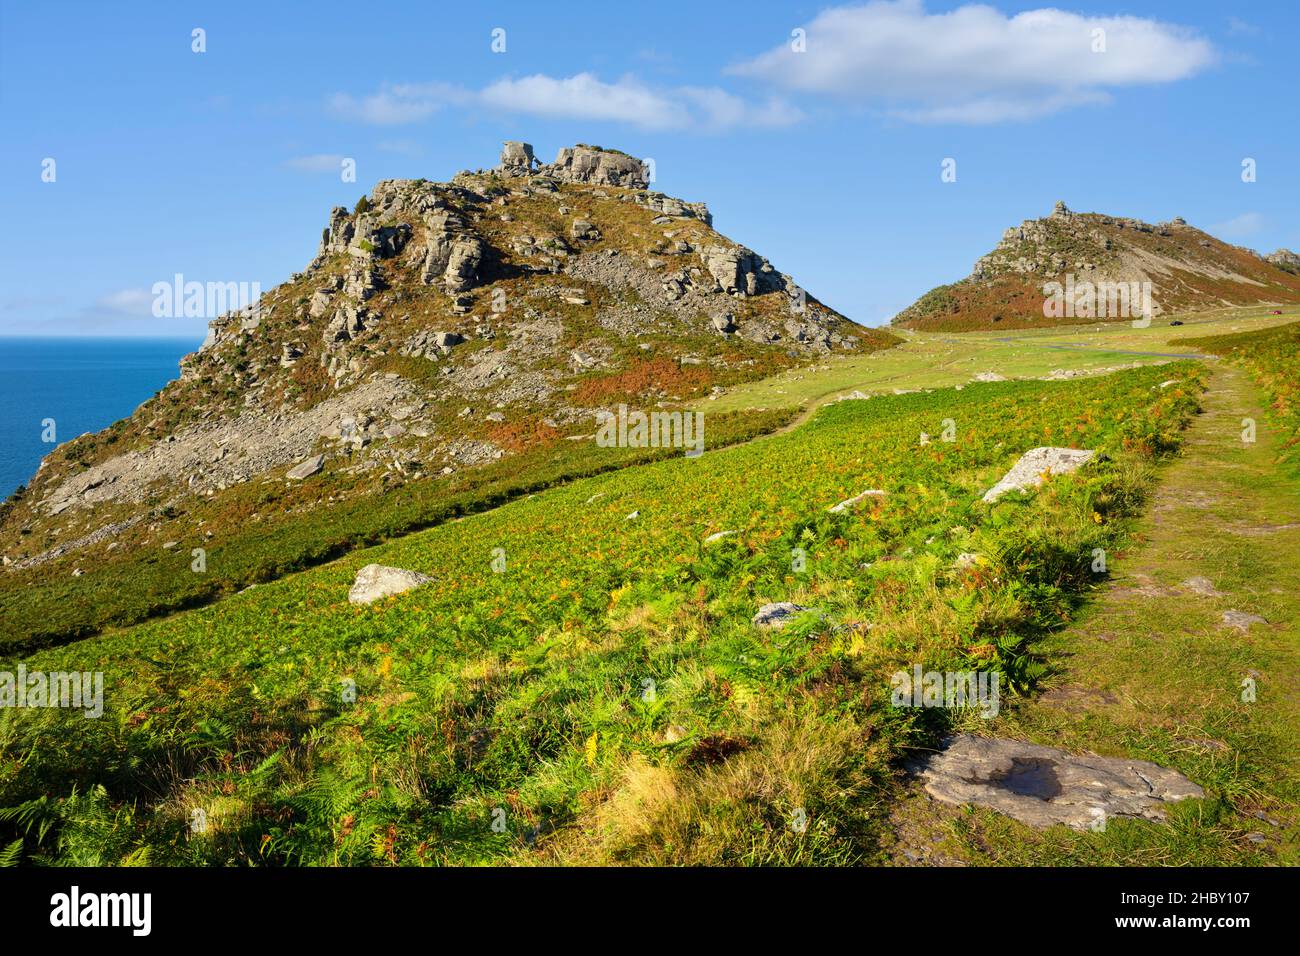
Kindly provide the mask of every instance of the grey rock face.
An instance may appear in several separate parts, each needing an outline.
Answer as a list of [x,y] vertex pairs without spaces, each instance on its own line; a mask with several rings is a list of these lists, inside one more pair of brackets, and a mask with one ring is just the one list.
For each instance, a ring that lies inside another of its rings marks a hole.
[[301,480],[316,474],[323,469],[324,455],[317,455],[303,461],[287,472],[285,477]]
[[1290,271],[1294,271],[1300,269],[1300,255],[1286,248],[1281,248],[1264,257],[1269,262]]
[[944,748],[916,768],[927,792],[936,799],[949,804],[972,804],[988,807],[1036,828],[1060,823],[1077,830],[1096,828],[1110,818],[1125,817],[1163,820],[1165,804],[1204,795],[1202,788],[1178,773],[1149,762],[1086,755],[1074,756],[1061,750],[1021,741],[960,735],[946,740]]
[[699,253],[705,268],[713,278],[722,291],[748,296],[786,289],[787,277],[777,273],[768,261],[742,246],[709,245],[701,248]]
[[779,602],[766,604],[760,607],[751,622],[759,628],[774,630],[784,628],[795,616],[808,609],[791,602]]
[[476,236],[461,236],[452,245],[444,277],[444,281],[448,292],[459,292],[472,288],[477,284],[479,267],[486,252],[486,247],[483,241]]
[[544,169],[548,174],[561,181],[641,188],[648,186],[646,167],[642,161],[628,155],[587,146],[579,145],[559,150],[555,163]]
[[500,169],[508,174],[526,174],[531,171],[535,160],[532,144],[515,141],[505,141],[500,156]]
[[1055,475],[1073,472],[1095,457],[1096,451],[1053,447],[1039,447],[1026,452],[1005,476],[984,495],[982,500],[987,503],[994,503],[1010,491],[1035,489],[1043,483],[1045,472]]
[[379,599],[408,591],[432,581],[428,576],[405,569],[374,564],[369,564],[360,569],[349,592],[348,599],[350,604],[368,604]]

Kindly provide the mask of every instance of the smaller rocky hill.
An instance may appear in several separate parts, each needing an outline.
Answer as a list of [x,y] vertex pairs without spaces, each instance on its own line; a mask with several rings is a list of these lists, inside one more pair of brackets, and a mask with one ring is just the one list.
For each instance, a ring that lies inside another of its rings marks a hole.
[[[1225,243],[1177,218],[1153,225],[1136,219],[1092,213],[1074,213],[1059,201],[1050,216],[1026,221],[1007,230],[995,248],[977,261],[970,277],[935,288],[894,318],[893,325],[922,330],[951,331],[1030,327],[1131,320],[1141,316],[1137,307],[1114,309],[1115,295],[1107,308],[1106,290],[1146,290],[1154,316],[1233,306],[1300,302],[1300,257],[1284,249],[1265,257],[1251,250]],[[1074,291],[1077,308],[1061,309],[1058,301],[1044,311],[1050,282]],[[1089,289],[1099,293],[1089,308]]]

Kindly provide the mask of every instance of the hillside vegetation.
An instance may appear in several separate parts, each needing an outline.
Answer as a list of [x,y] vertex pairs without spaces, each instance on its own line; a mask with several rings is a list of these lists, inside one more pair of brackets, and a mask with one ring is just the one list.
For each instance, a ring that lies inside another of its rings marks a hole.
[[[0,712],[0,838],[19,858],[33,863],[408,864],[509,862],[854,863],[881,859],[888,800],[906,754],[955,726],[982,726],[975,712],[890,708],[888,674],[904,666],[998,668],[1014,692],[1026,693],[1045,672],[1038,642],[1063,626],[1097,580],[1093,550],[1121,548],[1151,485],[1153,462],[1175,450],[1201,390],[1198,367],[1183,363],[1070,382],[1007,382],[833,404],[794,432],[691,459],[676,458],[577,482],[431,529],[172,617],[27,656],[28,669],[104,671],[105,715],[95,721],[58,709]],[[978,499],[1025,450],[1043,444],[1095,449],[1101,457],[1081,471],[988,506]],[[425,572],[433,583],[373,607],[350,606],[345,595],[358,567],[373,561]],[[782,630],[759,630],[750,621],[759,605],[784,599],[809,609]],[[869,488],[886,492],[855,509],[826,509]]]
[[[622,152],[581,146],[561,150],[556,163],[536,166],[526,144],[509,143],[495,169],[459,173],[450,183],[387,179],[351,208],[335,207],[309,265],[246,306],[215,317],[204,346],[181,362],[180,376],[121,422],[56,446],[28,485],[0,506],[0,653],[70,640],[206,601],[372,543],[562,481],[654,457],[641,450],[593,447],[598,415],[624,402],[641,409],[678,409],[738,384],[842,354],[867,354],[899,343],[889,331],[862,328],[822,303],[764,258],[715,230],[707,207],[650,190],[642,163]],[[709,443],[727,444],[772,429],[784,418],[759,414],[711,417]]]
[[1300,323],[1293,323],[1275,328],[1184,340],[1180,343],[1225,357],[1249,371],[1268,395],[1271,422],[1280,432],[1278,462],[1293,473],[1300,473],[1300,339]]

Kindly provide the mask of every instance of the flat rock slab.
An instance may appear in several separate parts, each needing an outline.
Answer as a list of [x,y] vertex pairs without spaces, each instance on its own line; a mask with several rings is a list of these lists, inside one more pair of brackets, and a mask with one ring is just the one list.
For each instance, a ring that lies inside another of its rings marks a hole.
[[348,599],[350,604],[368,604],[380,599],[407,591],[428,583],[434,580],[428,576],[409,570],[375,564],[369,564],[360,569],[349,592]]
[[1023,491],[1040,486],[1047,474],[1057,475],[1075,471],[1096,456],[1096,451],[1044,446],[1033,449],[1025,453],[1000,481],[986,492],[982,500],[987,503],[993,503],[1009,492],[1017,490]]
[[917,768],[926,791],[936,799],[949,804],[972,804],[988,807],[1038,829],[1060,823],[1077,830],[1094,829],[1109,818],[1126,817],[1163,820],[1165,804],[1203,795],[1203,789],[1180,774],[1150,762],[1084,755],[1076,756],[1061,750],[1022,741],[959,735],[947,740],[943,749]]
[[322,470],[324,461],[324,455],[316,455],[301,462],[287,472],[286,477],[293,479],[301,480],[316,474]]

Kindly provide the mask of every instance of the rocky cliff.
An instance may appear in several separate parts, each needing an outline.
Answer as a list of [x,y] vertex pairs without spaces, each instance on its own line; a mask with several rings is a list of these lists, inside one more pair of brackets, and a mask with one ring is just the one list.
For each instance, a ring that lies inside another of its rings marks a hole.
[[12,571],[115,545],[160,545],[196,501],[213,501],[240,487],[291,486],[288,506],[299,510],[415,480],[436,481],[537,445],[590,438],[598,410],[620,400],[651,406],[681,405],[738,382],[829,355],[886,347],[896,341],[889,333],[861,328],[806,293],[766,259],[714,230],[708,208],[652,190],[646,164],[622,152],[583,145],[561,149],[553,164],[538,163],[529,144],[510,142],[493,169],[459,173],[449,182],[383,180],[352,209],[332,209],[311,264],[247,308],[215,318],[202,348],[182,361],[181,376],[122,423],[61,445],[0,517],[0,555]]
[[[1237,305],[1290,303],[1300,301],[1300,281],[1294,255],[1283,249],[1266,258],[1251,250],[1225,243],[1177,218],[1155,225],[1135,219],[1092,213],[1075,213],[1059,201],[1051,214],[1008,229],[991,252],[977,260],[970,277],[935,288],[894,318],[893,324],[909,328],[951,331],[1131,320],[1137,316],[1134,309],[1106,310],[1103,291],[1090,309],[1082,297],[1107,288],[1146,289],[1155,316]],[[1050,282],[1079,292],[1079,308],[1043,310]]]

